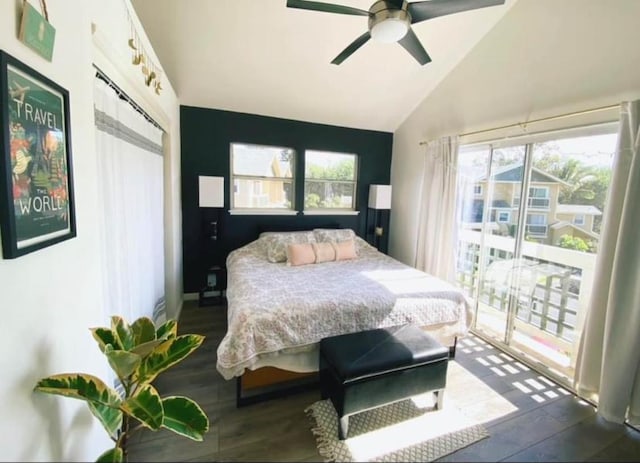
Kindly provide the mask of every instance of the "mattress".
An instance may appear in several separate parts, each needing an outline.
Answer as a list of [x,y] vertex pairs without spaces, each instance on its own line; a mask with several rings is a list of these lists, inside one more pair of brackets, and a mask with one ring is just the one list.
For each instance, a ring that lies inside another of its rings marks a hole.
[[472,308],[469,300],[460,289],[445,281],[411,267],[382,253],[358,237],[354,238],[358,257],[351,259],[296,266],[270,261],[267,237],[260,238],[230,253],[227,259],[227,331],[217,350],[217,369],[226,380],[242,375],[245,370],[268,366],[303,372],[317,370],[317,343],[324,337],[369,329],[414,323],[438,333],[440,339],[464,336],[468,333],[472,319]]

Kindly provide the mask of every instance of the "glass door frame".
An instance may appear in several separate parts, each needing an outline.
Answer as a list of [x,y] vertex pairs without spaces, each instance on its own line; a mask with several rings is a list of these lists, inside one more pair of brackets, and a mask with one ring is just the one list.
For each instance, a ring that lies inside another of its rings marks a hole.
[[[523,165],[523,176],[520,193],[519,204],[519,213],[515,238],[514,258],[521,257],[523,244],[525,237],[529,197],[529,189],[533,167],[534,147],[536,143],[542,143],[559,139],[616,133],[618,121],[607,122],[531,134],[513,138],[508,140],[477,142],[467,144],[461,143],[461,147],[485,147],[489,150],[487,174],[487,198],[483,207],[483,218],[489,217],[490,210],[489,203],[494,188],[491,179],[491,168],[493,161],[494,151],[499,148],[504,148],[521,145],[525,147],[525,153]],[[485,341],[505,351],[529,367],[543,374],[575,393],[573,385],[573,378],[551,367],[547,364],[512,344],[515,322],[517,314],[517,296],[510,291],[507,312],[507,317],[504,335],[502,339],[497,339],[488,331],[478,327],[478,315],[480,303],[480,283],[473,290],[474,308],[474,318],[470,331]],[[485,248],[486,222],[484,218],[481,226],[479,262],[484,264],[488,250]],[[479,265],[477,282],[483,282],[486,269],[484,265]]]

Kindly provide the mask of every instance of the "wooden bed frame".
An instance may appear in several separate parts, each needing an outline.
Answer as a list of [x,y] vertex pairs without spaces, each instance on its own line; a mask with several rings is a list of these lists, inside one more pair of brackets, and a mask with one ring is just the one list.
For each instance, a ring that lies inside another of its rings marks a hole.
[[317,385],[319,381],[319,377],[318,372],[302,373],[294,372],[273,367],[264,367],[254,370],[247,370],[240,376],[236,378],[236,407],[240,407],[271,399],[288,395],[308,389]]

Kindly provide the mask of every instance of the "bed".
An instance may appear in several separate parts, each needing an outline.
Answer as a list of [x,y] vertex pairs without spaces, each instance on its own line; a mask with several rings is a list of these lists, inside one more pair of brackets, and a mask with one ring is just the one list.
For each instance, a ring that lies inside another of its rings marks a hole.
[[[467,334],[472,320],[471,304],[462,291],[453,285],[402,263],[380,252],[349,229],[316,229],[307,231],[262,233],[256,240],[231,252],[227,259],[227,331],[217,349],[217,369],[225,379],[246,377],[254,372],[284,372],[283,378],[292,378],[298,374],[313,373],[318,371],[318,343],[324,337],[374,328],[416,323],[446,345],[453,346],[457,338]],[[321,243],[330,243],[337,250],[333,258],[317,254],[319,263],[301,263],[290,252],[295,245],[315,247],[316,253],[330,245]],[[342,245],[352,246],[351,255],[339,252]]]

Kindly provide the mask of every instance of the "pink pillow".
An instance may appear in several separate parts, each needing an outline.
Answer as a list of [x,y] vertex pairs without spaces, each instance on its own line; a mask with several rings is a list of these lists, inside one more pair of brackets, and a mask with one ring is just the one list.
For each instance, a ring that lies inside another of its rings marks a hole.
[[344,260],[357,258],[355,247],[355,241],[353,239],[332,243],[336,253],[336,260]]
[[315,263],[316,257],[314,250],[311,243],[297,243],[292,244],[288,244],[286,252],[287,258],[287,265],[291,266],[295,266],[311,264]]
[[321,243],[312,243],[312,246],[315,253],[316,258],[315,263],[321,263],[336,260],[336,251],[331,242],[323,242]]

